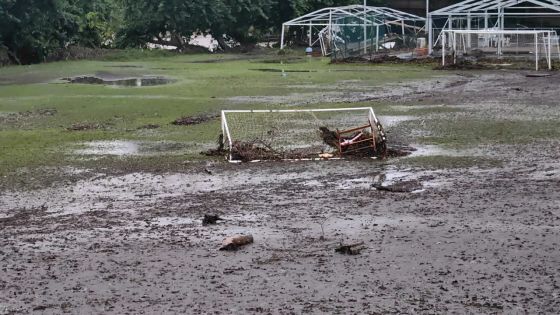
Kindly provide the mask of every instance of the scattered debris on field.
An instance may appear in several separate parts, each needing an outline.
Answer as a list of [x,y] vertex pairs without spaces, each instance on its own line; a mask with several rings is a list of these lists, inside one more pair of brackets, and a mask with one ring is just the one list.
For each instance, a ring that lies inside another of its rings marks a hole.
[[549,77],[553,75],[550,73],[530,73],[525,76],[527,77],[532,78],[536,78]]
[[70,126],[71,127],[65,128],[69,131],[81,131],[96,130],[104,128],[104,126],[100,124],[96,123],[91,123],[85,122],[83,123],[75,123]]
[[145,129],[145,130],[149,130],[156,129],[160,128],[160,125],[154,124],[146,124],[148,125],[144,125],[137,128],[140,130]]
[[219,117],[219,115],[213,114],[207,114],[203,115],[191,116],[186,116],[179,118],[172,122],[173,125],[194,125],[204,123],[210,121]]
[[412,180],[410,181],[400,181],[390,185],[375,184],[371,185],[378,190],[383,191],[385,191],[397,193],[410,193],[416,191],[421,190],[423,187],[422,183],[416,180]]
[[54,116],[58,113],[57,109],[49,108],[43,108],[41,109],[9,113],[0,113],[0,123],[15,123],[19,122],[23,120],[41,117],[47,117]]
[[222,251],[233,251],[237,250],[243,246],[254,243],[254,239],[252,235],[236,235],[227,238],[223,241],[222,246],[220,249]]
[[218,223],[216,222],[223,220],[222,218],[221,218],[217,215],[213,215],[205,214],[202,221],[202,225],[205,226],[210,225],[214,225]]
[[362,252],[361,251],[365,249],[364,242],[360,242],[355,244],[345,245],[341,243],[335,250],[335,252],[336,252],[347,255],[358,255]]

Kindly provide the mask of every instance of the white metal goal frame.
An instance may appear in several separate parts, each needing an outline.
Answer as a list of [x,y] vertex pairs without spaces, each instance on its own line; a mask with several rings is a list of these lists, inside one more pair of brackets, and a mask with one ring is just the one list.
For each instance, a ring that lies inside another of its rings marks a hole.
[[[270,114],[272,115],[282,113],[308,113],[313,115],[313,113],[342,112],[352,112],[354,111],[367,113],[368,117],[367,118],[372,126],[374,126],[379,130],[382,140],[386,141],[386,136],[376,115],[372,107],[356,107],[352,108],[338,108],[316,109],[295,109],[291,110],[289,109],[283,110],[279,109],[263,110],[222,110],[221,115],[221,123],[223,147],[229,151],[227,158],[229,162],[235,163],[240,162],[233,159],[232,152],[235,139],[234,140],[228,123],[228,114],[253,114],[251,113],[260,114]],[[360,121],[355,123],[359,125]]]
[[[534,49],[532,52],[535,58],[535,67],[537,72],[539,69],[539,62],[542,56],[546,59],[549,70],[552,70],[552,64],[553,46],[556,46],[556,52],[560,59],[560,45],[556,31],[550,30],[510,30],[487,29],[483,30],[444,30],[441,35],[442,43],[442,65],[445,66],[447,61],[446,58],[447,53],[446,50],[448,47],[452,55],[453,63],[456,63],[458,55],[461,49],[465,53],[467,48],[471,48],[472,44],[471,35],[493,36],[497,36],[496,54],[503,57],[504,41],[505,36],[525,35],[534,38]],[[544,48],[544,57],[539,54],[540,46]],[[457,40],[461,40],[460,44]],[[462,49],[458,48],[459,45]]]
[[[441,35],[444,30],[450,31],[458,29],[462,30],[487,29],[494,28],[500,30],[507,30],[506,24],[509,23],[509,19],[527,19],[547,17],[560,17],[560,0],[466,0],[441,9],[429,12],[427,18],[428,45],[430,55],[435,47],[442,39]],[[436,20],[445,20],[441,29],[436,26]]]

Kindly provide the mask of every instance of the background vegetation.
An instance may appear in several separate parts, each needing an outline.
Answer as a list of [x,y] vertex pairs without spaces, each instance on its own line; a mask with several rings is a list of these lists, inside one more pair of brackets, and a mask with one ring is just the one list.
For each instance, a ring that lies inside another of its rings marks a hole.
[[[266,36],[277,34],[282,22],[310,11],[327,6],[355,4],[358,0],[0,0],[0,49],[11,63],[26,64],[47,61],[50,56],[64,56],[62,52],[74,47],[87,48],[142,48],[151,43],[175,46],[181,51],[189,48],[189,39],[193,33],[208,34],[217,39],[221,50],[228,49],[227,41],[235,42],[243,46],[253,44]],[[368,4],[379,4],[385,1],[369,0]]]

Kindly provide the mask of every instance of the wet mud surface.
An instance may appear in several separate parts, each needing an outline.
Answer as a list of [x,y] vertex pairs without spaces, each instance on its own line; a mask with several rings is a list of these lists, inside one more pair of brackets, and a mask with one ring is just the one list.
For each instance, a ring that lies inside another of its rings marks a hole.
[[[76,179],[33,190],[1,190],[0,208],[0,314],[23,313],[145,313],[294,314],[305,313],[430,314],[451,313],[496,314],[558,314],[560,304],[560,140],[541,137],[523,145],[474,143],[467,153],[500,159],[500,166],[482,166],[439,168],[406,165],[399,159],[245,164],[235,165],[218,162],[195,163],[190,171],[136,172],[117,174],[95,170],[74,170],[63,175]],[[412,84],[401,94],[386,98],[402,105],[402,112],[412,112],[407,119],[387,118],[392,129],[404,133],[399,140],[406,144],[406,134],[433,134],[433,118],[459,122],[465,119],[540,121],[559,119],[558,77],[528,78],[521,71],[496,74],[475,72],[458,74],[430,85]],[[252,234],[254,242],[232,252],[218,251],[225,237]],[[420,107],[441,105],[461,107],[465,112],[444,112],[428,117],[412,113]],[[348,255],[335,251],[342,244],[362,244],[358,254]],[[214,225],[203,225],[204,216],[211,214],[222,218]],[[431,149],[419,146],[413,156]],[[370,97],[386,97],[383,91]],[[447,155],[443,148],[436,154]],[[536,148],[528,155],[527,147]]]

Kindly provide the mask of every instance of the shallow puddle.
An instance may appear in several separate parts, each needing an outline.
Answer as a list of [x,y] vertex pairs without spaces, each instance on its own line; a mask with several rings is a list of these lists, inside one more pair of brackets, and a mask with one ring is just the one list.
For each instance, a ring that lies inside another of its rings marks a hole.
[[68,82],[74,84],[82,84],[105,85],[127,87],[139,87],[154,86],[170,84],[175,82],[175,80],[160,76],[146,76],[138,77],[120,78],[96,76],[79,76],[75,77],[62,79]]
[[199,145],[192,143],[166,142],[130,141],[117,140],[112,141],[97,141],[81,143],[79,148],[73,151],[73,154],[85,156],[131,156],[150,155],[175,153],[176,154],[185,153],[198,150],[199,151],[203,151],[207,146],[203,145]]

